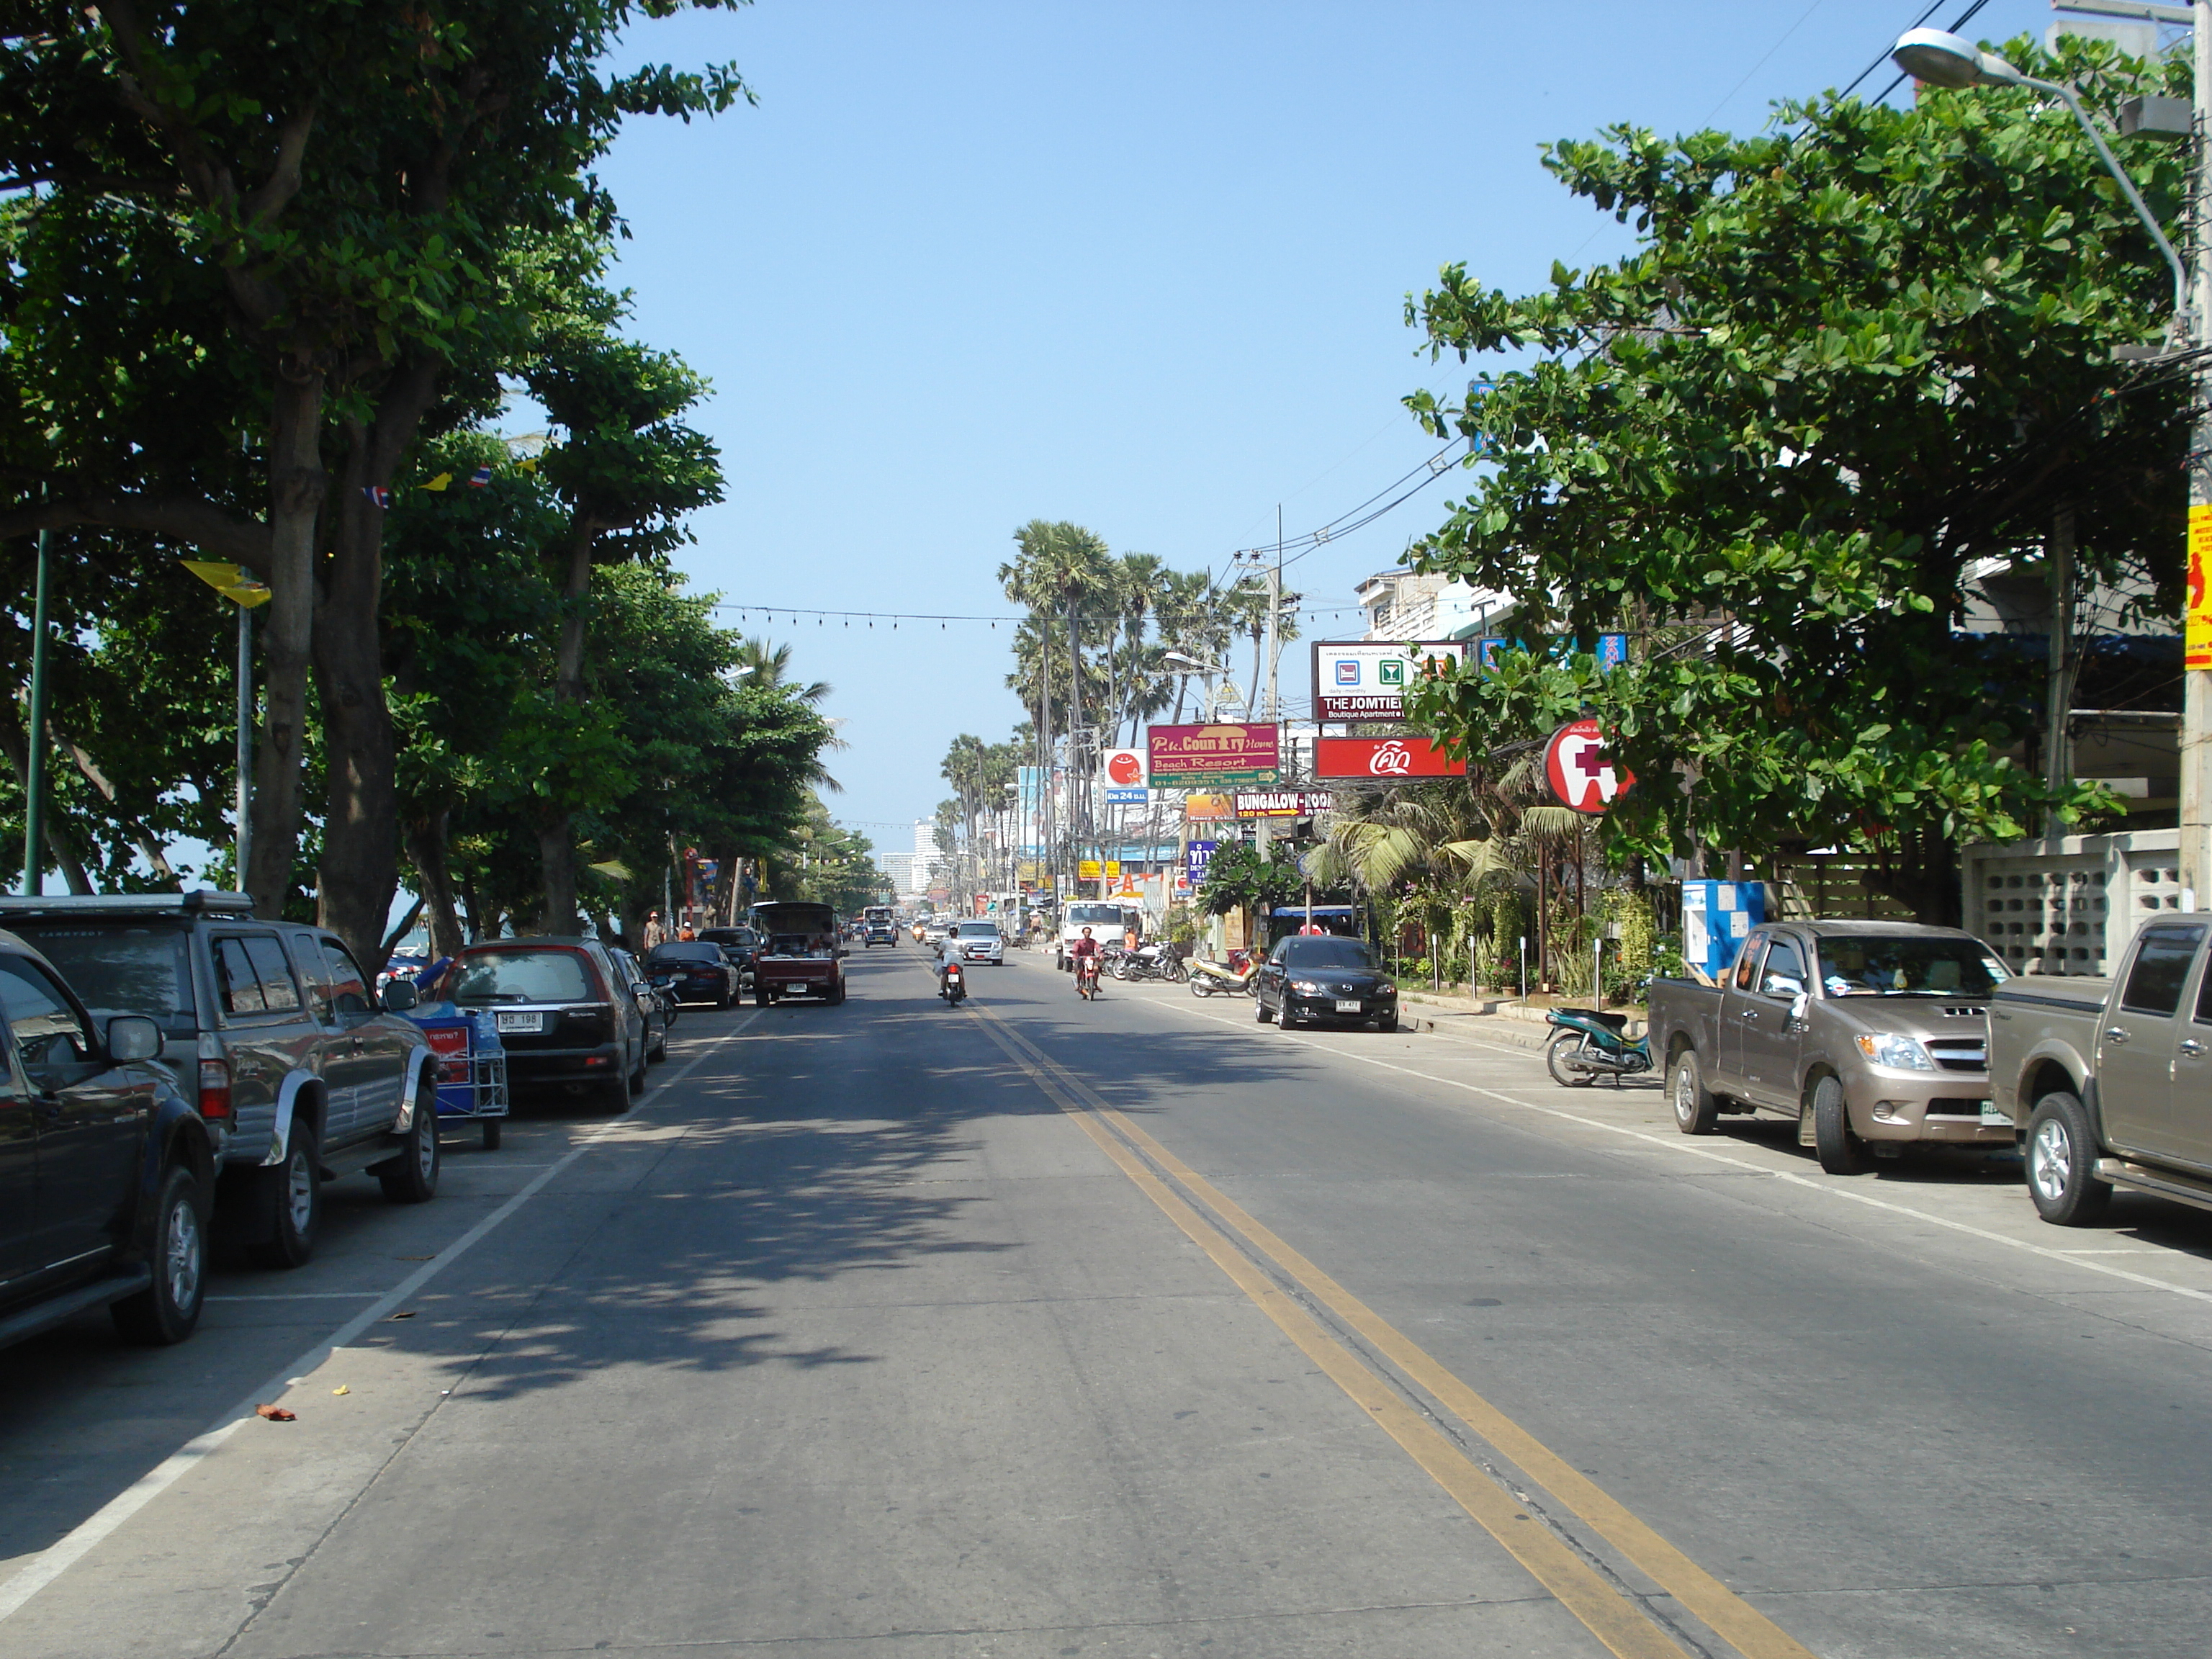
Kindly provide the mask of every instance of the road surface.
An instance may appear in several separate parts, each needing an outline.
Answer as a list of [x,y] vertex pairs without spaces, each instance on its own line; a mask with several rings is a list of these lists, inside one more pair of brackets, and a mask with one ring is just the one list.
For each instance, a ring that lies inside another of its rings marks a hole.
[[2012,1163],[1904,1162],[1856,1181],[1826,1178],[1780,1126],[1682,1139],[1655,1088],[1559,1090],[1531,1052],[1431,1035],[1275,1031],[1238,1000],[1111,983],[1093,1006],[1033,955],[975,971],[969,1005],[944,1007],[919,950],[855,952],[848,1004],[686,1014],[653,1090],[614,1121],[555,1103],[516,1123],[499,1154],[456,1137],[435,1204],[394,1209],[362,1177],[333,1186],[327,1248],[297,1273],[225,1268],[198,1336],[174,1351],[131,1352],[91,1319],[10,1352],[0,1369],[0,1654],[74,1656],[759,1655],[801,1659],[1160,1656],[2198,1655],[2212,1602],[2212,1218],[2123,1197],[2096,1231],[2061,1232],[2033,1218]]

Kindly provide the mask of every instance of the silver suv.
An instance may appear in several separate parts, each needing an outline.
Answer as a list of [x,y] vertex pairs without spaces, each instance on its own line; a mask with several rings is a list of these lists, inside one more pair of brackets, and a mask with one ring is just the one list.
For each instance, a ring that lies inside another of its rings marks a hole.
[[413,985],[395,981],[380,1002],[370,979],[335,934],[314,927],[256,919],[246,895],[204,891],[184,894],[0,898],[0,921],[46,955],[100,1023],[117,1013],[143,1014],[159,1024],[166,1041],[161,1060],[206,1126],[217,1152],[216,1219],[266,1266],[296,1267],[310,1258],[320,1224],[322,1181],[363,1170],[377,1174],[388,1200],[422,1203],[435,1194],[440,1171],[434,1058],[422,1030],[397,1014],[416,1000]]

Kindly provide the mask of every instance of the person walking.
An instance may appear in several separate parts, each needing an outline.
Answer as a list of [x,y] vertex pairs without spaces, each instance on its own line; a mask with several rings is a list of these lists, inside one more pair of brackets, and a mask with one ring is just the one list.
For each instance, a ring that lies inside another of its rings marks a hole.
[[648,951],[668,942],[668,933],[658,909],[653,909],[650,914],[641,931],[644,949]]

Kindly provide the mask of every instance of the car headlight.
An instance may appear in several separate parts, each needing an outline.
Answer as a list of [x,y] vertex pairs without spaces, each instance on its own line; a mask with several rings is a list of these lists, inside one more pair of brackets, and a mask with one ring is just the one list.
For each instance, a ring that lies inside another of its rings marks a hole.
[[1381,996],[1389,996],[1397,994],[1398,987],[1392,981],[1379,981],[1375,988],[1375,994]]
[[1307,994],[1319,994],[1322,988],[1319,982],[1301,980],[1291,981],[1290,988],[1294,991]]
[[1899,1033],[1860,1035],[1855,1039],[1862,1052],[1878,1065],[1894,1069],[1928,1071],[1936,1069],[1935,1061],[1919,1041]]

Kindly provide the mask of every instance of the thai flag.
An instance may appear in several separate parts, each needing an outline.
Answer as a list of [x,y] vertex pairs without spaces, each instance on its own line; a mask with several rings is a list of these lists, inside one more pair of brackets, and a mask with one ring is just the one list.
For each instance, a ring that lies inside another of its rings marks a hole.
[[487,488],[492,479],[492,470],[488,465],[476,469],[469,480],[469,487],[475,489]]
[[362,494],[372,504],[380,509],[387,509],[391,504],[392,494],[388,489],[382,486],[371,485],[363,487]]

